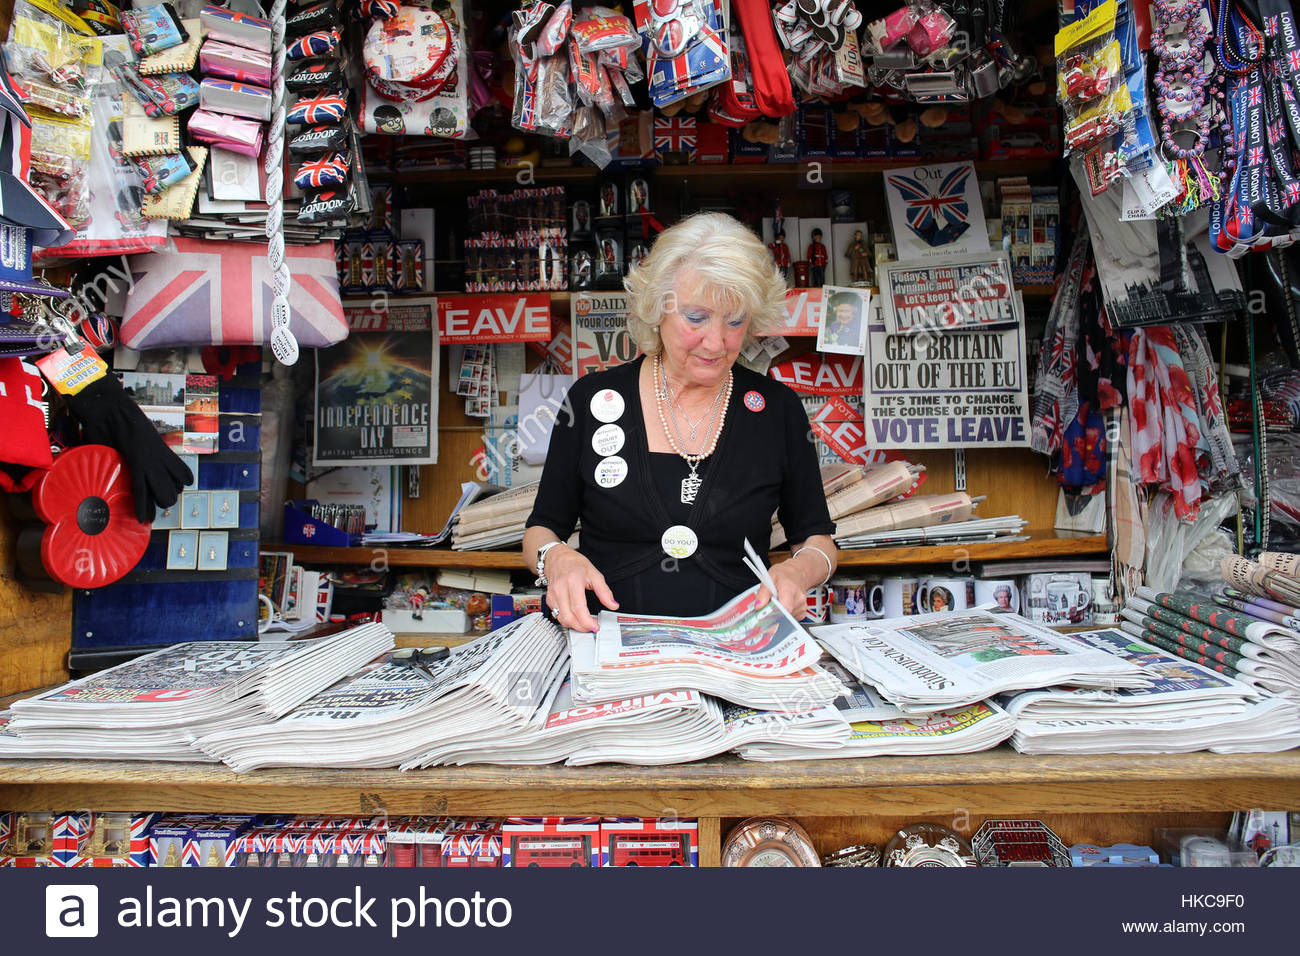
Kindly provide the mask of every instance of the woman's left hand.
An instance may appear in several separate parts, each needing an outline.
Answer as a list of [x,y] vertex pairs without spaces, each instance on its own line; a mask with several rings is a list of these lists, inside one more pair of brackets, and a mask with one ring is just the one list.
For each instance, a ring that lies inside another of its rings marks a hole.
[[[802,582],[802,572],[788,560],[772,566],[769,570],[770,576],[777,589],[777,598],[796,619],[802,618],[806,612],[806,590]],[[768,587],[764,584],[758,591],[757,598],[759,607],[765,606],[771,596]]]

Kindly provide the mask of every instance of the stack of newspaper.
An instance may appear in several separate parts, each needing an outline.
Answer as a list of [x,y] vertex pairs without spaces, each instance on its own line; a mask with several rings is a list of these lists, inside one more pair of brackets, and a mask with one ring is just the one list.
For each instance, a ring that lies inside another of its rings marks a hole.
[[513,765],[542,764],[566,761],[571,764],[607,762],[653,765],[692,761],[728,750],[719,703],[693,690],[673,690],[590,706],[575,705],[569,679],[563,674],[540,712],[540,718],[523,731],[504,738],[485,735],[441,743],[426,753],[418,765],[487,763]]
[[459,736],[508,738],[531,725],[546,696],[546,691],[566,669],[563,631],[539,614],[529,615],[452,651],[450,657],[425,669],[387,661],[377,662],[311,698],[281,720],[206,735],[194,745],[240,772],[268,766],[380,767],[416,765],[429,750]]
[[767,725],[767,740],[754,740],[735,746],[741,757],[754,760],[829,759],[886,755],[915,755],[975,752],[995,746],[1010,736],[1014,728],[1014,719],[991,701],[979,702],[964,708],[922,716],[909,715],[881,698],[874,689],[860,682],[833,661],[824,665],[844,683],[849,693],[837,699],[833,708],[827,708],[843,729],[833,746],[809,743],[792,732],[778,735],[776,728],[788,728],[792,731],[810,717],[797,714],[762,714],[750,720]]
[[804,759],[808,757],[841,756],[852,729],[836,707],[829,705],[809,711],[763,711],[729,704],[722,708],[728,747],[746,757],[752,752],[770,748],[783,751],[781,759]]
[[775,599],[757,608],[758,584],[707,616],[688,618],[656,617],[601,611],[598,634],[569,632],[573,699],[580,703],[602,702],[687,687],[757,710],[806,711],[831,703],[844,689],[838,680],[816,664],[821,649]]
[[287,713],[319,691],[355,671],[367,661],[393,647],[392,633],[381,624],[368,624],[322,639],[292,642],[189,642],[172,646],[15,703],[11,707],[5,735],[0,737],[0,755],[109,759],[203,760],[203,753],[191,746],[196,737],[210,732],[249,726]]
[[967,707],[1000,692],[1069,683],[1099,688],[1142,687],[1147,681],[1135,665],[1016,615],[974,610],[956,613],[941,613],[812,628],[817,638],[856,678],[878,689],[884,698],[909,714],[928,714]]
[[1106,630],[1072,635],[1077,641],[1135,664],[1150,681],[1146,688],[1109,691],[1057,688],[1024,691],[998,699],[1015,720],[1012,746],[1025,753],[1170,753],[1209,750],[1226,753],[1282,751],[1300,745],[1300,707],[1290,701],[1256,691],[1253,687],[1137,640],[1122,631]]
[[1162,593],[1143,587],[1127,600],[1122,612],[1124,631],[1163,650],[1235,679],[1263,691],[1285,696],[1300,704],[1300,634],[1286,627],[1224,607],[1215,599],[1193,593]]
[[532,510],[539,483],[534,481],[465,505],[460,507],[452,535],[452,548],[458,550],[483,550],[519,544],[523,538],[525,522]]
[[[844,465],[821,467],[823,490],[831,519],[841,523],[862,513],[887,503],[913,490],[923,479],[924,466],[910,464],[904,461],[895,461],[867,467]],[[770,547],[775,548],[787,542],[784,530],[774,516]]]

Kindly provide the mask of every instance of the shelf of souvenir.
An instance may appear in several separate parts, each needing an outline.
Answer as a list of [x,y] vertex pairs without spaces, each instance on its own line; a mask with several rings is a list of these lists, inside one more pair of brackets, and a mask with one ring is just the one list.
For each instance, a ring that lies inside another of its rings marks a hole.
[[[839,552],[839,567],[880,567],[898,565],[944,564],[959,558],[969,561],[1007,560],[1108,554],[1109,548],[1105,535],[1071,537],[1050,530],[1028,531],[1029,540],[977,542],[947,545],[845,550]],[[456,551],[440,548],[331,547],[296,544],[292,545],[264,544],[264,550],[291,550],[297,562],[314,565],[369,565],[381,556],[389,567],[464,567],[524,570],[526,566],[520,551]],[[772,560],[782,560],[785,552],[773,552]]]

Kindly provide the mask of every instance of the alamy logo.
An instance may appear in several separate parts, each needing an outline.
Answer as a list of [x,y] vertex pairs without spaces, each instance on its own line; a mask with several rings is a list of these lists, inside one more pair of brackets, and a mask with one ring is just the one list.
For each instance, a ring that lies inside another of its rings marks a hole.
[[97,937],[99,932],[98,885],[48,885],[46,889],[45,920],[47,937],[72,938],[84,938]]

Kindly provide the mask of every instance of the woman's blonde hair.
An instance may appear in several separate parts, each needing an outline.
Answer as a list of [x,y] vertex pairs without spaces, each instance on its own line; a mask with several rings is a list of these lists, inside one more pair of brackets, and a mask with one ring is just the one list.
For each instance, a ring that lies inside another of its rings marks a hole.
[[630,297],[628,329],[639,347],[648,355],[657,354],[661,348],[658,328],[666,311],[675,306],[675,285],[682,272],[694,273],[700,281],[702,292],[723,315],[743,314],[750,320],[746,340],[779,327],[786,321],[785,299],[786,285],[767,248],[753,231],[729,215],[721,213],[696,213],[660,233],[644,261],[632,268],[624,283]]

